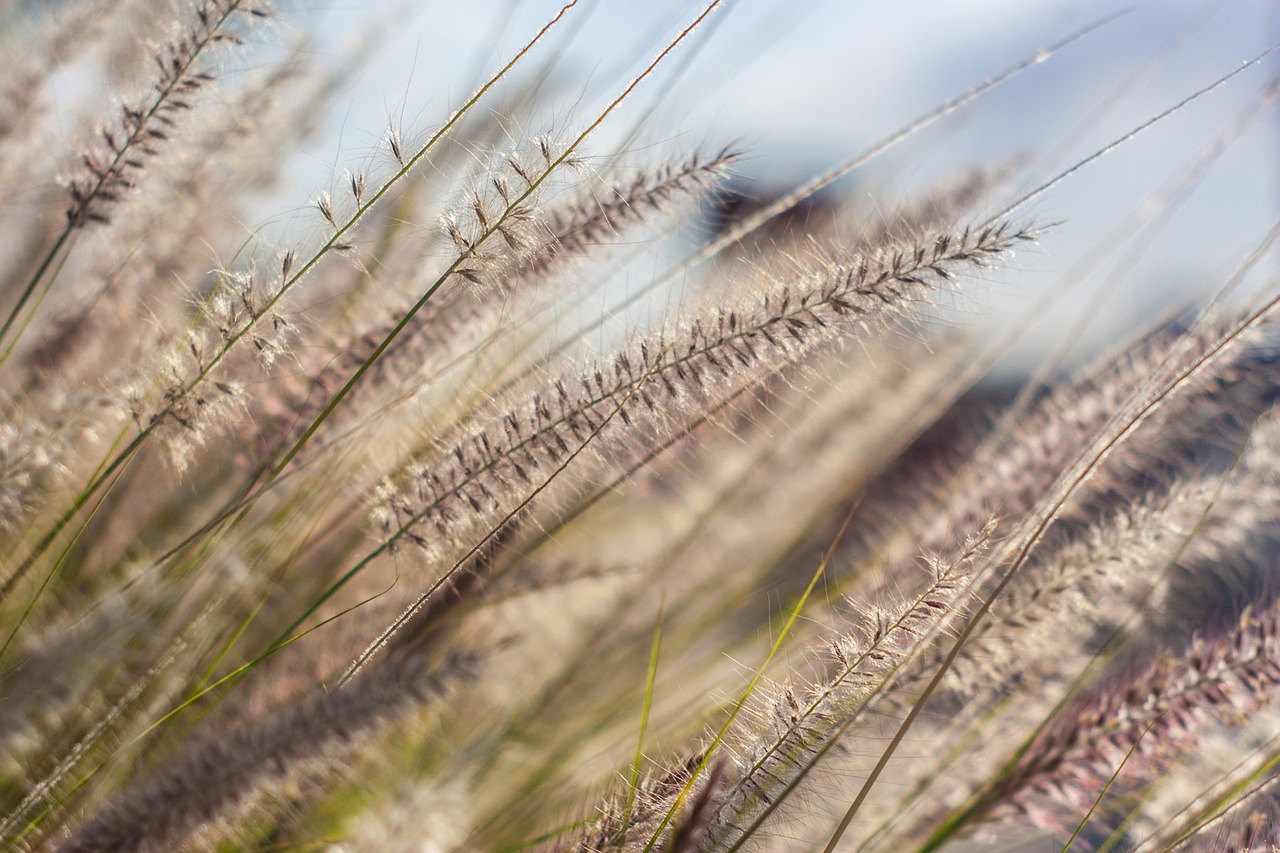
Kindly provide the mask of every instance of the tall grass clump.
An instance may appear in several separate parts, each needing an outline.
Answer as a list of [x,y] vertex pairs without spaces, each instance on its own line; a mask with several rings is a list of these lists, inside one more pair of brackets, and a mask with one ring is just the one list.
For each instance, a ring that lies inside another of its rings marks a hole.
[[[394,70],[401,101],[383,100],[386,124],[359,127],[352,93],[414,15],[408,3],[379,13],[349,43],[289,5],[258,0],[110,0],[95,4],[10,4],[0,11],[0,221],[0,835],[8,850],[516,850],[967,849],[1252,850],[1279,844],[1280,594],[1274,569],[1280,508],[1274,226],[1199,248],[1198,281],[1102,347],[1073,348],[1117,292],[1141,292],[1162,233],[1223,164],[1238,162],[1275,114],[1266,56],[1236,55],[1161,102],[1133,96],[1213,19],[1206,12],[1108,87],[1069,138],[1043,138],[1017,153],[988,145],[939,165],[938,151],[999,134],[983,105],[1062,62],[1128,26],[1113,16],[1051,31],[912,114],[860,116],[873,134],[789,185],[746,137],[689,140],[675,118],[728,106],[733,78],[697,76],[724,38],[748,74],[731,0],[663,12],[606,50],[585,4],[501,10],[495,26],[430,10],[442,66]],[[1129,202],[1058,211],[1092,176],[1192,115],[1198,150]],[[814,25],[843,26],[848,14],[829,9],[790,24],[802,44]],[[1200,113],[1221,92],[1245,92],[1235,115]],[[759,41],[750,60],[794,77]],[[1055,320],[1060,340],[1019,357],[1021,339],[1047,340]],[[1021,280],[1032,298],[1006,305]]]

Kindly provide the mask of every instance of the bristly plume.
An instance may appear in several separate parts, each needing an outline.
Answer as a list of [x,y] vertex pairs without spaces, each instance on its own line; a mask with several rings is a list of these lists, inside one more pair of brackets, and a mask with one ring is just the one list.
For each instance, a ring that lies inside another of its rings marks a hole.
[[155,157],[162,146],[170,142],[180,115],[190,110],[197,93],[216,79],[202,61],[209,48],[218,44],[240,44],[243,38],[234,31],[236,18],[259,19],[266,15],[257,0],[200,0],[186,29],[174,40],[160,48],[154,59],[157,71],[153,82],[154,94],[151,99],[122,105],[117,126],[101,128],[97,145],[86,150],[80,159],[87,176],[73,179],[69,185],[72,202],[66,213],[69,226],[81,227],[90,222],[107,223],[110,209],[132,187],[148,159]]
[[266,801],[286,797],[307,781],[349,761],[357,751],[413,711],[436,704],[459,683],[475,678],[478,655],[458,652],[432,667],[416,653],[386,660],[347,687],[282,710],[235,732],[211,735],[209,740],[152,775],[88,822],[57,848],[61,853],[164,852],[208,840],[211,829],[222,835],[223,827],[243,821]]
[[[535,485],[611,425],[627,444],[648,433],[659,443],[679,428],[678,414],[683,411],[695,416],[741,388],[777,371],[820,344],[861,329],[879,327],[949,281],[965,266],[981,267],[1033,237],[1029,229],[1000,226],[954,234],[944,233],[907,247],[886,249],[821,268],[797,284],[782,283],[747,310],[723,310],[619,354],[610,365],[599,365],[579,376],[566,376],[451,447],[416,464],[404,473],[405,487],[387,486],[379,496],[379,523],[388,546],[404,537],[425,546],[431,541],[450,542],[509,503],[511,490]],[[436,529],[430,538],[416,531],[420,526]]]
[[627,180],[598,191],[593,188],[582,198],[549,212],[545,227],[553,238],[541,251],[530,256],[524,275],[532,276],[544,273],[558,257],[570,256],[587,251],[599,243],[616,237],[620,230],[660,211],[677,199],[709,191],[725,179],[742,155],[726,148],[707,158],[697,151],[680,163],[666,163],[649,173],[638,171]]
[[800,689],[784,684],[761,714],[757,729],[743,734],[712,832],[719,846],[730,843],[737,834],[754,832],[782,801],[789,797],[840,740],[849,737],[940,636],[963,618],[972,588],[995,531],[994,521],[967,538],[955,554],[927,559],[931,576],[926,589],[914,600],[896,605],[853,605],[862,618],[860,626],[828,643],[831,677]]
[[1085,694],[1062,709],[1021,758],[1016,768],[1001,782],[998,801],[1007,820],[1010,808],[1022,811],[1040,827],[1069,834],[1092,808],[1098,821],[1110,824],[1125,792],[1142,789],[1184,751],[1195,748],[1206,726],[1243,717],[1272,699],[1280,680],[1280,607],[1274,603],[1262,611],[1246,611],[1234,629],[1196,641],[1188,653],[1180,657],[1161,657],[1131,678],[1113,680]]

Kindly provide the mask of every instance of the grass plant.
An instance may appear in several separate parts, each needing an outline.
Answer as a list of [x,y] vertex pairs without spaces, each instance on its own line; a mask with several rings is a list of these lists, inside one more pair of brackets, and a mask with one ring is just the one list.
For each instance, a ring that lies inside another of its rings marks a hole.
[[[1205,75],[1170,104],[1126,114],[1123,132],[1057,165],[1041,156],[993,157],[897,198],[886,159],[933,131],[944,144],[987,98],[1108,32],[1113,17],[1090,22],[977,81],[793,188],[744,193],[743,172],[768,170],[746,142],[687,144],[653,118],[738,6],[727,0],[677,10],[631,71],[605,72],[609,95],[557,111],[563,54],[593,11],[584,0],[558,7],[501,58],[476,31],[477,83],[460,71],[438,116],[362,129],[374,143],[300,196],[295,170],[395,23],[374,22],[360,45],[335,58],[289,6],[258,0],[106,0],[95,4],[0,4],[0,176],[18,192],[0,208],[0,830],[6,850],[660,851],[1025,849],[1269,850],[1279,843],[1280,606],[1274,568],[1280,507],[1274,226],[1209,257],[1220,273],[1194,296],[1084,360],[1054,354],[1011,372],[1006,352],[1089,287],[1130,287],[1136,260],[1206,175],[1275,112],[1265,53]],[[1061,189],[1230,88],[1249,90],[1247,109],[1207,130],[1202,151],[1060,270],[1037,243],[1076,226],[1053,215]],[[1061,274],[1016,317],[974,319],[1034,266]]]

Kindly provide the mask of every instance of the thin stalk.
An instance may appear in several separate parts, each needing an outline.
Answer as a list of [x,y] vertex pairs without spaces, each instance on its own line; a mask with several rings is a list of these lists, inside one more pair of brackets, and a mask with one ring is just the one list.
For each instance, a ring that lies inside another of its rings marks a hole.
[[657,615],[646,678],[636,750],[632,761],[622,819],[623,835],[619,842],[619,848],[625,848],[626,834],[639,784],[644,754],[644,745],[655,688],[662,634],[664,602],[661,602]]

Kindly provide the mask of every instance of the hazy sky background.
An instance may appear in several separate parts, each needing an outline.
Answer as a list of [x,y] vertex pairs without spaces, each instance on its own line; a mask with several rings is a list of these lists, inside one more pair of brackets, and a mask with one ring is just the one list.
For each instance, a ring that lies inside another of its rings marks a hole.
[[[840,186],[889,211],[968,166],[995,166],[1017,155],[1032,159],[1032,186],[1280,41],[1280,5],[1271,0],[1109,2],[974,0],[947,2],[740,0],[730,4],[629,103],[631,117],[657,104],[633,146],[668,154],[702,144],[713,148],[735,140],[750,156],[740,170],[747,191],[766,196],[832,167],[970,86],[1089,23],[1128,10],[1105,27],[874,162]],[[437,123],[560,7],[556,2],[362,3],[313,10],[334,54],[380,15],[386,24],[375,61],[338,100],[347,107],[331,129],[343,142],[313,153],[315,162],[333,164],[372,148],[390,115],[411,128]],[[1136,317],[1158,312],[1187,289],[1213,289],[1280,216],[1280,127],[1273,107],[1222,158],[1106,306],[1096,310],[1091,337],[1103,342]],[[1047,284],[1162,185],[1176,175],[1280,73],[1280,55],[1275,55],[1078,175],[1032,205],[1039,218],[1063,221],[1035,253],[1022,258],[1017,294],[1000,285],[990,299],[1001,311],[1014,311],[1021,296]],[[620,89],[699,8],[694,2],[583,1],[557,29],[564,49],[538,112],[511,133],[574,132]],[[630,126],[624,116],[592,140],[589,151],[607,154]],[[519,91],[518,75],[504,90],[509,99]],[[1273,258],[1265,267],[1274,281],[1278,267]]]

